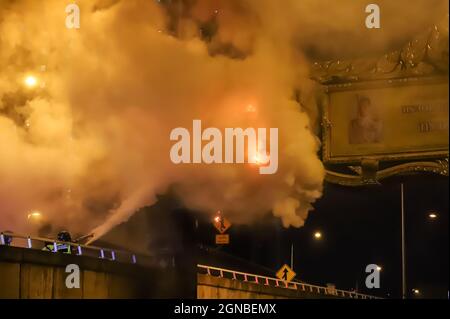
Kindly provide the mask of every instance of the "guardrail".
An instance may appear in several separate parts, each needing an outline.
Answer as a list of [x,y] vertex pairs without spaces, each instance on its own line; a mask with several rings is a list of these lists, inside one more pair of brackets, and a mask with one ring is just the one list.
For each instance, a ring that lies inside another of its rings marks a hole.
[[4,245],[9,246],[40,250],[46,251],[50,253],[62,252],[58,250],[58,246],[70,246],[71,255],[95,257],[102,259],[113,261],[136,264],[145,264],[149,263],[152,257],[139,254],[139,255],[128,251],[106,248],[69,242],[60,241],[53,239],[29,236],[10,232],[0,232],[0,246]]
[[269,277],[232,270],[204,265],[199,264],[197,267],[199,272],[211,276],[220,277],[234,280],[238,280],[246,282],[285,289],[289,289],[320,294],[345,298],[360,299],[381,299],[381,298],[364,294],[334,288],[308,284],[295,281],[288,282],[277,278]]

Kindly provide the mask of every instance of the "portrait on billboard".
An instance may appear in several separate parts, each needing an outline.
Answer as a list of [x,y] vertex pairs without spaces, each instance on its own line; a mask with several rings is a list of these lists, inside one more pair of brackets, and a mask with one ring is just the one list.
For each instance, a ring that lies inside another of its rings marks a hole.
[[349,130],[349,144],[365,144],[378,143],[382,141],[382,131],[383,127],[382,122],[378,116],[376,111],[376,107],[372,105],[371,97],[356,95],[355,102],[356,106],[355,111],[355,117],[351,120]]

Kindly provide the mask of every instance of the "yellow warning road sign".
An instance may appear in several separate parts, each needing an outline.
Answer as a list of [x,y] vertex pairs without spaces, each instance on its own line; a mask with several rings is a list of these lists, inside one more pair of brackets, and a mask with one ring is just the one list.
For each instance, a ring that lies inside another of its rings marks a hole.
[[217,216],[214,220],[213,224],[216,229],[222,234],[223,234],[231,227],[231,223],[225,218],[222,216]]
[[228,234],[223,235],[223,234],[219,235],[216,235],[216,241],[215,239],[216,244],[220,245],[229,244],[230,240],[230,238]]
[[280,269],[276,274],[276,277],[282,280],[289,282],[296,276],[296,274],[289,266],[285,264]]

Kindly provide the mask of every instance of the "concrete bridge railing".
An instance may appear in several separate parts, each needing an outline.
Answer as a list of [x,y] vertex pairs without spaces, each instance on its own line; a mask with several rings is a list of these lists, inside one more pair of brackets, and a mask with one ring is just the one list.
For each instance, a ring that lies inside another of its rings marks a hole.
[[377,297],[344,290],[298,282],[288,282],[276,278],[247,273],[226,269],[204,265],[198,265],[198,279],[197,296],[201,298],[268,298],[268,296],[283,298],[341,298],[364,299],[380,299]]
[[58,252],[57,245],[63,245],[71,247],[72,254],[79,256],[87,256],[126,263],[151,264],[153,261],[150,256],[140,255],[135,254],[135,253],[123,250],[99,247],[91,245],[85,245],[74,242],[66,242],[48,238],[30,236],[9,232],[0,232],[0,245],[42,250],[46,245],[50,244],[53,248],[54,253]]
[[[180,283],[183,275],[173,267],[161,267],[156,264],[150,265],[144,265],[138,262],[144,260],[138,258],[136,262],[124,262],[104,256],[90,256],[86,254],[67,254],[60,252],[43,251],[37,248],[19,247],[0,245],[0,299],[124,299],[169,298],[180,297]],[[79,269],[79,288],[67,287],[66,280],[69,274],[66,270],[68,265],[76,265]]]

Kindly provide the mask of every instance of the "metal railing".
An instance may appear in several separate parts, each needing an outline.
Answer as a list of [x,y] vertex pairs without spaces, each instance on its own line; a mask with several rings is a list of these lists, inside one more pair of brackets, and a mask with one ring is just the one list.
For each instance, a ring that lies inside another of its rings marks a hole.
[[15,247],[19,247],[47,251],[51,253],[55,253],[59,252],[58,247],[70,247],[71,255],[95,257],[107,260],[128,263],[137,264],[139,259],[139,264],[141,264],[148,259],[152,257],[150,256],[138,255],[128,251],[100,247],[70,242],[59,241],[54,239],[30,236],[9,232],[0,232],[0,246],[5,245]]
[[294,281],[289,282],[276,278],[242,272],[199,264],[197,267],[199,272],[211,276],[219,277],[262,285],[286,289],[320,294],[345,298],[362,299],[381,299],[381,298],[369,295],[334,288],[315,285]]
[[[94,257],[107,260],[127,263],[149,265],[154,263],[154,257],[145,255],[133,253],[128,251],[80,244],[79,243],[67,242],[47,238],[30,236],[9,232],[0,232],[0,246],[6,246],[19,247],[38,250],[44,250],[54,254],[58,252],[58,245],[71,246],[71,255]],[[263,285],[306,292],[337,296],[337,297],[361,299],[380,299],[382,298],[350,291],[315,285],[294,281],[289,282],[276,278],[253,274],[227,269],[198,264],[197,267],[200,273],[204,272],[206,275],[225,278]],[[48,249],[50,244],[52,249]]]

